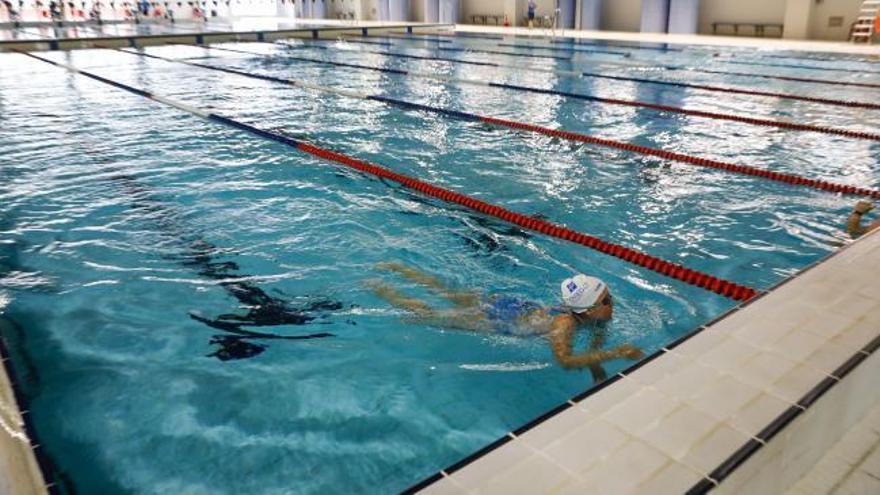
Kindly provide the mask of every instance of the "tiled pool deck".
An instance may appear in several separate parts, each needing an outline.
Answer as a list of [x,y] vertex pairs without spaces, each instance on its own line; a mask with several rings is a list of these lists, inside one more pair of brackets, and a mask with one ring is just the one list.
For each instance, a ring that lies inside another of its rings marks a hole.
[[[869,477],[877,475],[880,412],[865,413],[880,401],[880,388],[874,383],[880,369],[880,274],[880,232],[872,233],[763,297],[653,355],[650,359],[567,402],[532,423],[511,433],[471,457],[413,487],[426,493],[700,493],[712,490],[725,493],[784,493],[799,495],[879,486]],[[46,493],[46,487],[5,369],[0,370],[0,494]],[[761,39],[565,31],[566,36],[637,41],[761,47],[879,55],[880,47]],[[525,35],[548,35],[544,30],[457,26],[458,30]],[[181,37],[147,37],[147,42],[182,43]],[[266,41],[303,33],[281,31],[265,36]],[[235,33],[231,39],[247,39],[255,33]],[[231,34],[212,32],[210,42]],[[854,427],[857,433],[844,434],[864,417],[866,423]],[[440,26],[415,25],[419,32]],[[0,354],[7,368],[10,364],[0,344]],[[346,24],[345,29],[361,30],[363,26]],[[858,442],[861,454],[851,453]],[[343,28],[337,21],[326,27]]]

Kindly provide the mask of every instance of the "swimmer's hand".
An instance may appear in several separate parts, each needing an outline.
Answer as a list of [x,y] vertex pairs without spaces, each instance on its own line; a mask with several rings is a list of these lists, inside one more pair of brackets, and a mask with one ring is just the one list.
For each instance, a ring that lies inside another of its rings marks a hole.
[[644,355],[643,351],[637,347],[631,344],[627,343],[614,348],[611,352],[618,358],[633,360],[641,359]]
[[866,213],[870,211],[874,208],[873,204],[869,201],[863,201],[865,200],[857,202],[853,212],[862,214]]

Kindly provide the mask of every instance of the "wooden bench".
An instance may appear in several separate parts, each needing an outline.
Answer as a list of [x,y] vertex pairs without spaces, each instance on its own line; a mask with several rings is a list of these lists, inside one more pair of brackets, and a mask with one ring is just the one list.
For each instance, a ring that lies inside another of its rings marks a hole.
[[754,36],[764,37],[766,32],[766,28],[774,28],[779,30],[779,37],[782,37],[784,27],[783,24],[777,23],[766,23],[744,22],[713,22],[712,24],[713,34],[718,34],[719,27],[724,27],[728,26],[733,28],[734,32],[734,35],[739,35],[740,27],[745,26],[753,28]]

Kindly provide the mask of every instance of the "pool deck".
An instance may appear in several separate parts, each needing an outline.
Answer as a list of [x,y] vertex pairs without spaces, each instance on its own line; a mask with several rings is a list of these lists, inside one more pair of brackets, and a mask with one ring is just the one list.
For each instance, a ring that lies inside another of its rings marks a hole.
[[[588,391],[565,402],[545,416],[505,436],[477,454],[438,473],[412,491],[436,494],[487,493],[569,494],[584,493],[782,493],[803,476],[838,439],[880,401],[876,378],[880,373],[880,309],[880,231],[875,231],[794,277],[768,293],[674,343],[613,378],[598,391]],[[750,467],[749,459],[760,455],[772,456]],[[796,435],[785,433],[800,421],[803,425]],[[829,427],[818,422],[827,415],[834,423]]]
[[[874,55],[880,57],[880,45],[855,44],[847,42],[800,40],[769,38],[759,38],[739,36],[696,35],[603,31],[557,30],[554,35],[573,38],[618,41],[628,41],[646,43],[661,43],[746,48],[756,48],[768,50],[784,50],[866,55]],[[550,29],[536,28],[470,25],[459,24],[454,27],[459,32],[514,35],[519,36],[550,37],[555,33]]]

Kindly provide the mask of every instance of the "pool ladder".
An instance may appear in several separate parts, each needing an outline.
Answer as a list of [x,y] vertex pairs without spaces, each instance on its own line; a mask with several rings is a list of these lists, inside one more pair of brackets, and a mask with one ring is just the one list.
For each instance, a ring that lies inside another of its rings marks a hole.
[[859,13],[851,31],[850,40],[854,42],[863,41],[867,43],[871,43],[875,31],[878,15],[878,11],[880,11],[880,0],[863,0]]

